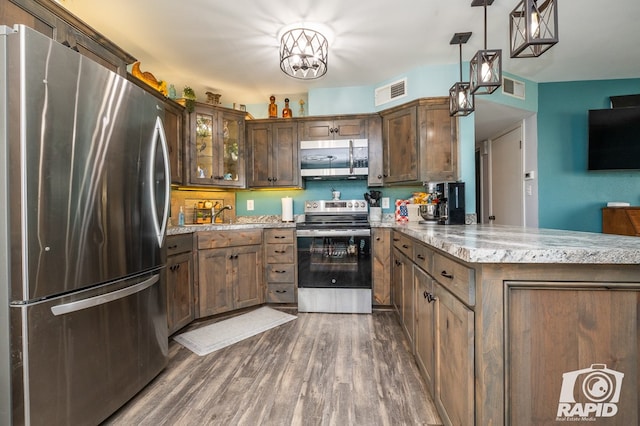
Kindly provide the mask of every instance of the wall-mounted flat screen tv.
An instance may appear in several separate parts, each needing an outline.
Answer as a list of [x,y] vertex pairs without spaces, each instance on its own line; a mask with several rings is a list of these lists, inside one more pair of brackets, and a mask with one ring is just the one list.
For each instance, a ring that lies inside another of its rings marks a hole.
[[597,110],[589,110],[588,117],[588,170],[640,170],[640,107],[626,107]]

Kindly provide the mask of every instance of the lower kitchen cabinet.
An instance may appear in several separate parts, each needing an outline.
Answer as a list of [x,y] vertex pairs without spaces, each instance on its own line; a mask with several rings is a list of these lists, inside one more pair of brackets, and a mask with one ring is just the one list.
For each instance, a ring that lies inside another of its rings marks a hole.
[[427,384],[427,386],[433,396],[435,390],[435,377],[434,373],[435,365],[435,306],[434,281],[428,274],[421,269],[416,267],[414,271],[415,295],[415,357],[420,371]]
[[435,291],[436,304],[435,309],[435,375],[436,381],[435,386],[434,399],[444,423],[454,425],[474,425],[474,408],[475,404],[474,379],[474,312],[467,307],[441,285],[436,282]]
[[414,307],[413,270],[411,258],[412,254],[412,243],[410,239],[394,231],[393,236],[393,266],[392,273],[394,301],[394,306],[398,315],[404,331],[412,348],[414,343]]
[[208,231],[198,233],[198,282],[199,308],[198,317],[204,317],[264,303],[264,294],[262,268],[263,263],[262,246],[262,230],[249,230],[247,231]]
[[265,261],[266,298],[266,303],[295,303],[297,299],[296,295],[297,287],[296,248],[295,229],[290,229],[275,228],[264,230],[265,250],[264,255]]
[[391,230],[388,228],[374,228],[372,230],[372,258],[373,304],[380,306],[387,306],[391,304],[391,284],[390,280],[391,274],[390,270],[391,266]]
[[170,335],[193,321],[195,317],[195,311],[194,290],[193,286],[194,276],[193,239],[192,234],[186,234],[182,235],[167,236],[167,316],[168,334]]

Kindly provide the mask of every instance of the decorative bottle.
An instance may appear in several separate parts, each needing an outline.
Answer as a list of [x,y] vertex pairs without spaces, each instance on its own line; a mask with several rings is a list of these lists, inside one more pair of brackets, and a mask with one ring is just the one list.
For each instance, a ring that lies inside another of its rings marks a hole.
[[277,109],[277,105],[275,102],[275,96],[271,95],[273,96],[270,96],[270,103],[268,108],[269,118],[277,118],[278,116]]
[[180,226],[184,226],[185,224],[185,217],[184,213],[183,206],[180,206],[180,208],[178,218],[178,225]]
[[285,118],[291,118],[292,116],[292,112],[289,106],[289,98],[285,98],[285,106],[282,112],[282,117]]

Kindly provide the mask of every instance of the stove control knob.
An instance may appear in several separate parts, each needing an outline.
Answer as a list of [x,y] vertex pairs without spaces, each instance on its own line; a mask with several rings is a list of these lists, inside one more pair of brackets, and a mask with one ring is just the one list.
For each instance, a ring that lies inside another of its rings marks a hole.
[[360,202],[360,207],[363,207],[361,208],[365,207],[365,203],[364,202]]
[[318,203],[316,202],[314,202],[312,206],[314,208],[318,208]]
[[352,203],[350,202],[348,202],[347,205],[347,207],[351,208],[352,207]]

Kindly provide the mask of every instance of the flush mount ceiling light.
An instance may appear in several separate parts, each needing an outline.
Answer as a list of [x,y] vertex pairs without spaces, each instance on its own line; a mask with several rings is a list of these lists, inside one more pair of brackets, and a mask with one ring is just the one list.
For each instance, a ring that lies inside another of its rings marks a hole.
[[470,61],[470,86],[471,93],[480,95],[492,93],[501,86],[502,74],[502,63],[501,59],[502,53],[501,49],[487,50],[487,6],[492,4],[494,0],[472,0],[471,7],[484,6],[484,50],[478,50],[476,54]]
[[474,96],[470,91],[470,82],[462,82],[462,44],[465,44],[469,39],[472,34],[471,32],[464,33],[455,33],[449,44],[459,44],[460,80],[453,85],[449,91],[450,116],[466,116],[470,114],[474,111]]
[[306,28],[294,28],[284,32],[280,39],[280,66],[283,72],[292,77],[305,80],[315,79],[321,77],[327,72],[328,44],[326,37],[318,31]]
[[557,0],[522,0],[510,14],[510,57],[515,58],[536,57],[541,55],[547,50],[558,42]]

